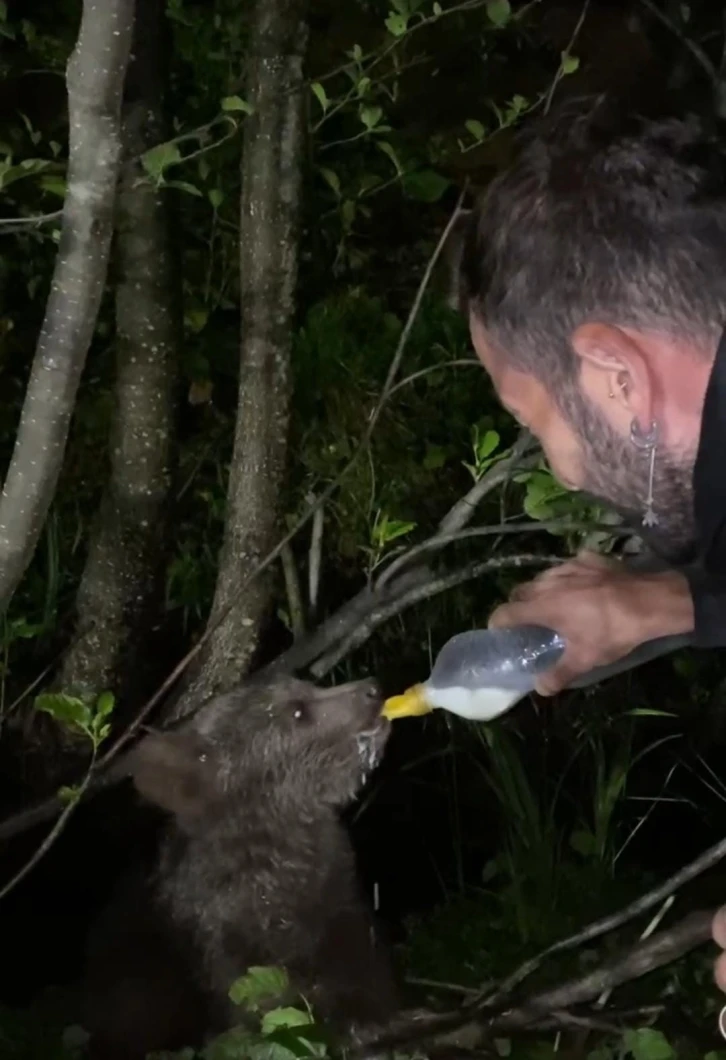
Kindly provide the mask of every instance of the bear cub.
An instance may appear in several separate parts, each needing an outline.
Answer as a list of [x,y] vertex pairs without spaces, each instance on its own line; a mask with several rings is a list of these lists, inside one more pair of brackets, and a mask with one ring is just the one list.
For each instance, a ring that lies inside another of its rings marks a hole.
[[129,883],[100,919],[89,945],[86,974],[85,1025],[91,1036],[91,1055],[104,1060],[140,1060],[148,1052],[194,1046],[240,1022],[241,1012],[227,997],[232,982],[254,965],[284,966],[294,988],[334,1030],[383,1027],[398,1009],[397,994],[387,955],[374,938],[372,921],[358,888],[353,849],[338,813],[353,800],[383,755],[390,724],[380,716],[382,699],[376,683],[361,681],[327,689],[294,678],[272,677],[215,699],[176,730],[147,736],[133,753],[131,772],[137,791],[169,815],[154,871]]

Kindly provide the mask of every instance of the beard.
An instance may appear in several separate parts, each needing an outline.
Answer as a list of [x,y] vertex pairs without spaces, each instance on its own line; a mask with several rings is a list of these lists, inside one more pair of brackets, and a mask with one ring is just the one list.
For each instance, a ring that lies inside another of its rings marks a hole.
[[568,401],[566,415],[581,441],[583,449],[584,494],[615,511],[629,528],[633,529],[654,553],[675,567],[692,562],[696,555],[698,542],[693,499],[693,477],[697,448],[687,451],[670,451],[656,441],[652,488],[654,512],[658,521],[657,526],[642,526],[649,489],[651,453],[642,451],[616,432],[598,409],[578,395],[573,395],[574,400]]

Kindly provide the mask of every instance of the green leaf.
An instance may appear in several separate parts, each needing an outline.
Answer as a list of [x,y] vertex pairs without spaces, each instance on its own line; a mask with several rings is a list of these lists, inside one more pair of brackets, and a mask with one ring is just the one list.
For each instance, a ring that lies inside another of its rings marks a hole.
[[218,210],[223,201],[224,196],[222,190],[218,188],[213,188],[208,192],[208,196],[210,203],[215,210]]
[[627,716],[644,716],[667,717],[677,717],[676,713],[663,711],[653,708],[634,708],[633,710],[625,712]]
[[385,21],[385,25],[391,35],[397,38],[402,37],[406,33],[408,26],[408,16],[397,13],[392,13]]
[[165,186],[169,188],[175,188],[198,197],[204,197],[204,193],[197,187],[189,182],[183,181],[172,180],[165,182]]
[[41,190],[54,195],[62,199],[65,198],[67,187],[65,179],[60,175],[47,175],[40,178],[38,184]]
[[396,153],[391,144],[386,141],[377,141],[377,146],[390,158],[394,165],[399,176],[401,176],[403,170]]
[[45,693],[37,696],[34,702],[35,710],[50,714],[58,723],[84,730],[90,725],[92,718],[91,712],[87,704],[79,698],[62,693]]
[[403,177],[402,186],[408,197],[416,201],[428,203],[433,203],[438,201],[450,185],[450,181],[434,170],[423,170],[407,174]]
[[282,1027],[286,1028],[311,1025],[313,1021],[308,1012],[292,1007],[282,1007],[266,1013],[263,1017],[261,1025],[261,1030],[264,1035],[270,1034],[273,1031]]
[[471,120],[465,121],[465,127],[476,141],[480,142],[485,138],[486,132],[484,125],[477,120]]
[[318,82],[314,82],[311,86],[312,91],[318,100],[324,112],[326,112],[329,105],[329,101],[323,85]]
[[234,983],[229,992],[229,996],[233,1003],[252,1011],[258,1011],[262,1004],[278,999],[289,989],[289,979],[284,969],[267,966],[254,966],[249,968],[248,973]]
[[202,307],[189,309],[185,312],[184,319],[185,323],[194,333],[198,333],[203,329],[207,322],[208,318],[208,311]]
[[350,231],[356,216],[357,210],[356,204],[353,200],[347,199],[341,204],[341,217],[345,231]]
[[447,455],[445,449],[441,446],[429,444],[426,449],[422,464],[424,470],[431,471],[439,469],[446,463]]
[[350,54],[356,62],[360,62],[363,56],[362,48],[359,44],[355,44]]
[[497,28],[501,28],[507,25],[511,18],[511,6],[509,0],[489,0],[486,4],[486,12],[489,19]]
[[[254,1055],[253,1051],[255,1047],[260,1045],[260,1035],[242,1027],[236,1027],[223,1033],[206,1045],[202,1054],[205,1060],[240,1060]],[[199,1054],[194,1050],[190,1050],[187,1058],[186,1051],[180,1055],[175,1053],[174,1060],[194,1060]]]
[[433,5],[433,15],[439,17],[442,13],[442,9],[441,5],[436,1]]
[[365,106],[360,108],[359,117],[362,123],[368,130],[372,130],[380,121],[383,115],[383,110],[379,107],[369,107]]
[[373,529],[373,538],[375,545],[380,549],[392,541],[408,534],[416,527],[416,523],[400,520],[390,519],[385,513],[376,523]]
[[577,57],[566,53],[562,53],[561,58],[561,67],[563,75],[570,75],[576,72],[580,65],[580,59]]
[[586,858],[591,857],[595,851],[596,847],[596,843],[595,838],[589,830],[582,828],[573,831],[570,837],[569,843],[572,849],[577,853]]
[[489,430],[485,432],[482,438],[477,440],[476,447],[476,455],[479,462],[483,461],[493,453],[499,445],[500,441],[500,437],[497,431]]
[[60,801],[67,805],[77,802],[81,795],[81,789],[77,786],[63,786],[59,789],[57,794]]
[[98,698],[96,706],[96,719],[103,719],[111,714],[115,705],[115,697],[111,691],[104,691]]
[[341,188],[339,179],[336,173],[330,169],[325,167],[320,167],[320,173],[334,192],[338,198],[341,196]]
[[663,1033],[653,1028],[644,1027],[625,1031],[624,1037],[624,1045],[634,1060],[673,1060],[677,1055]]
[[180,162],[183,158],[176,143],[167,142],[157,146],[142,154],[141,159],[142,164],[147,173],[156,181],[160,181],[163,177],[164,170]]
[[254,112],[254,107],[238,95],[232,95],[222,99],[221,104],[221,108],[223,112],[241,112],[251,116]]

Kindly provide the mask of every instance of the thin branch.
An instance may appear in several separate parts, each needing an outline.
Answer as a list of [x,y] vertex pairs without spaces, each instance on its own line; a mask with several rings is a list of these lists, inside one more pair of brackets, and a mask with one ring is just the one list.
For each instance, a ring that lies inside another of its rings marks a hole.
[[[390,580],[385,570],[375,589],[368,585],[326,620],[305,639],[282,654],[271,665],[270,669],[288,671],[304,669],[339,643],[361,624],[375,607],[390,601],[396,595],[429,582],[431,573],[427,566],[421,565],[398,572],[395,585],[389,585]],[[506,458],[488,470],[464,497],[456,502],[441,521],[434,539],[439,535],[454,534],[469,522],[484,497],[509,479],[515,471],[527,466],[529,462],[521,457],[531,443],[531,437],[523,433]]]
[[59,247],[43,324],[38,339],[12,457],[0,499],[0,608],[6,608],[32,557],[53,498],[64,455],[77,389],[95,327],[106,276],[113,226],[113,211],[121,153],[121,102],[134,22],[134,0],[108,0],[103,4],[85,0],[78,38],[67,68],[69,120],[68,179]]
[[325,519],[325,509],[321,507],[315,511],[312,522],[310,544],[308,559],[308,602],[311,616],[315,615],[317,611],[322,559],[322,553]]
[[63,218],[63,210],[58,210],[47,214],[37,215],[27,217],[5,218],[0,219],[0,234],[5,235],[27,230],[29,228],[37,228]]
[[562,557],[548,555],[525,554],[493,557],[435,577],[431,576],[425,583],[398,594],[392,600],[373,608],[366,618],[347,637],[328,653],[322,656],[311,668],[313,676],[319,679],[326,674],[346,656],[355,650],[368,640],[376,628],[415,604],[496,570],[534,566],[550,566],[562,562]]
[[544,107],[544,113],[547,114],[551,107],[553,101],[557,86],[565,75],[563,67],[564,59],[570,56],[573,48],[580,34],[587,16],[590,4],[590,0],[584,0],[584,4],[570,40],[563,54],[563,59],[555,74],[546,97]]
[[95,750],[91,763],[81,784],[70,800],[65,803],[65,807],[52,829],[31,857],[21,868],[0,890],[0,901],[6,897],[17,885],[21,883],[38,864],[51,848],[65,828],[73,812],[79,804],[91,781],[95,762]]
[[291,546],[288,543],[282,551],[281,556],[281,563],[283,571],[291,630],[295,641],[305,634],[305,611],[300,586],[300,582],[295,559]]
[[[434,1015],[419,1012],[404,1015],[391,1030],[380,1036],[365,1039],[351,1051],[355,1057],[424,1042],[463,1044],[470,1048],[480,1046],[494,1035],[551,1024],[554,1012],[561,1023],[564,1011],[576,1005],[592,1000],[604,992],[645,975],[672,962],[710,939],[713,911],[699,911],[688,916],[670,928],[614,957],[589,973],[544,990],[521,1000],[518,1005],[489,1015],[485,1009],[473,1010],[466,1002],[460,1011]],[[601,1019],[599,1012],[594,1018]]]
[[576,1005],[590,1000],[625,983],[641,977],[681,957],[710,939],[713,910],[693,912],[670,928],[652,936],[613,958],[584,976],[575,978],[565,983],[542,991],[531,998],[526,999],[522,1005],[493,1019],[497,1030],[523,1026],[533,1016]]
[[465,496],[455,503],[447,514],[441,521],[438,528],[438,535],[444,535],[458,531],[468,524],[474,512],[486,495],[511,478],[515,471],[524,470],[535,465],[540,456],[540,450],[532,435],[526,430],[522,430],[509,455],[506,459],[494,465],[476,482]]
[[571,950],[613,931],[653,909],[693,879],[707,871],[726,857],[726,838],[707,850],[657,886],[639,897],[621,910],[592,923],[577,933],[552,945],[534,957],[524,962],[509,976],[503,981],[494,993],[486,997],[484,1004],[491,1006],[498,1003],[526,978],[539,969],[551,956]]
[[679,41],[686,47],[714,85],[718,83],[718,72],[706,52],[669,17],[651,0],[640,0],[640,3],[672,33],[676,36]]
[[608,525],[562,520],[544,520],[540,522],[534,521],[511,523],[501,523],[461,530],[446,534],[438,534],[415,546],[398,556],[382,574],[376,583],[378,591],[389,584],[402,568],[407,567],[412,560],[426,553],[439,550],[450,544],[483,537],[531,534],[540,532],[557,533],[598,531],[629,536],[629,531]]

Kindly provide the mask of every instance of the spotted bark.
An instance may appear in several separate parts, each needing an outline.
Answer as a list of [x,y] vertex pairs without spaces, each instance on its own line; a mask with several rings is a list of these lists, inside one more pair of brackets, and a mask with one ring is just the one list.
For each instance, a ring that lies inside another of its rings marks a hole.
[[67,182],[59,246],[44,318],[34,357],[14,448],[0,499],[0,608],[7,607],[33,555],[53,498],[64,456],[78,386],[95,326],[106,278],[113,225],[113,213],[121,153],[121,104],[133,30],[134,0],[84,0],[78,40],[68,63],[66,79],[69,111],[69,152]]
[[77,597],[77,630],[61,671],[60,687],[72,693],[95,695],[109,688],[126,698],[142,692],[138,685],[143,673],[143,657],[139,654],[155,618],[162,591],[174,436],[174,404],[181,331],[178,272],[170,241],[169,202],[144,176],[139,158],[145,150],[163,141],[169,135],[164,113],[166,26],[163,0],[146,0],[139,9],[124,99],[123,118],[124,160],[118,194],[115,249],[116,285],[116,361],[115,408],[111,431],[110,476],[92,532],[88,556]]
[[240,250],[241,338],[238,405],[232,462],[229,477],[225,531],[210,622],[213,628],[196,673],[172,711],[177,716],[214,693],[238,682],[249,666],[270,601],[270,572],[256,578],[242,591],[243,584],[280,535],[278,500],[285,472],[290,395],[290,367],[298,261],[298,225],[304,128],[303,107],[303,66],[307,40],[304,0],[256,0],[253,9],[247,65],[246,97],[255,111],[246,121],[243,135]]

